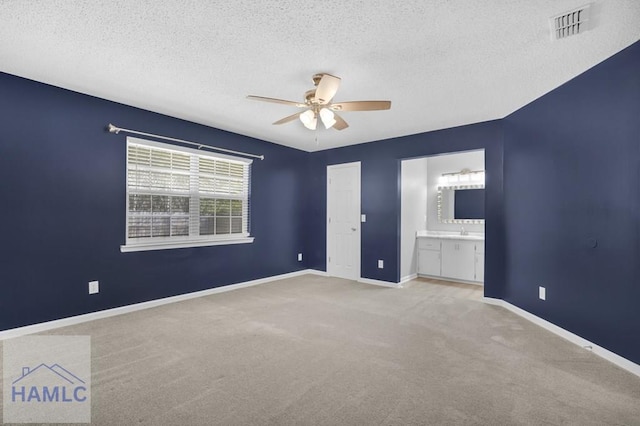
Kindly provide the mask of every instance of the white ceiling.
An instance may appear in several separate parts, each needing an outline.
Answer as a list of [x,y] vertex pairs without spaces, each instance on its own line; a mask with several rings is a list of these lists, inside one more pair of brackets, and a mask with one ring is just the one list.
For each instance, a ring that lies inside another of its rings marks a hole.
[[[0,1],[0,71],[295,148],[314,151],[502,118],[640,39],[640,0],[600,0],[591,4],[592,31],[560,41],[551,41],[548,18],[583,5],[583,0],[448,0],[302,1],[108,0]],[[298,120],[278,127],[270,123],[297,111],[285,105],[258,102],[245,99],[250,94],[301,101],[305,91],[312,88],[311,75],[324,71],[343,78],[335,101],[391,99],[391,111],[341,113],[350,125],[349,129],[309,131]],[[141,122],[136,130],[148,131]]]

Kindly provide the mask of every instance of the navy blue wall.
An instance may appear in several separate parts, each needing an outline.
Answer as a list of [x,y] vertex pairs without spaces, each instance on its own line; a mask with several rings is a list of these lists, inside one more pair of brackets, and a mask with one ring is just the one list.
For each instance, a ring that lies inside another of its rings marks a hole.
[[[502,120],[505,127],[505,220],[507,254],[505,266],[506,279],[505,300],[640,364],[640,46],[639,42]],[[538,300],[538,286],[546,287],[547,301]]]
[[[502,298],[504,243],[503,216],[502,206],[503,140],[502,127],[499,120],[472,125],[312,153],[309,160],[309,192],[306,217],[309,223],[309,232],[307,241],[308,267],[326,271],[326,167],[330,165],[357,161],[361,161],[361,212],[367,215],[367,222],[362,224],[361,236],[362,240],[361,277],[390,282],[398,282],[400,278],[400,165],[401,160],[450,152],[485,149],[486,177],[486,251],[485,296]],[[377,269],[377,259],[385,260],[385,269]]]
[[[6,75],[0,73],[0,190],[2,229],[0,256],[0,330],[308,268],[326,270],[326,165],[357,161],[362,163],[362,209],[368,220],[362,227],[362,277],[391,282],[399,281],[400,163],[402,159],[484,148],[487,173],[485,295],[506,300],[633,361],[640,362],[640,110],[640,42],[502,120],[318,152],[310,154]],[[125,232],[125,138],[105,132],[107,123],[265,155],[267,160],[253,162],[252,234],[257,238],[254,244],[120,254]],[[101,294],[88,296],[87,281],[100,279]],[[547,302],[537,298],[538,285],[547,287]],[[296,263],[296,252],[305,252],[305,262]],[[385,259],[385,269],[377,269],[377,259]]]
[[[60,318],[304,269],[295,256],[304,249],[303,220],[305,168],[307,153],[84,95],[0,73],[0,190],[2,230],[0,234],[0,330],[7,329]],[[265,155],[267,159],[254,161],[252,171],[252,233],[256,242],[250,244],[128,253],[119,252],[125,233],[125,135],[110,134],[105,129],[109,122],[124,127],[201,142],[205,144]],[[100,294],[88,296],[87,283],[91,280],[100,280]]]

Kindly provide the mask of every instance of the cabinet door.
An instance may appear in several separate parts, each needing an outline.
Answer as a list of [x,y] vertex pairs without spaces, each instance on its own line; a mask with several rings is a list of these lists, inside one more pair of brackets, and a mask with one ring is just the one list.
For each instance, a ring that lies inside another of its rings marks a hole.
[[417,238],[418,244],[418,249],[432,250],[436,250],[439,251],[440,249],[440,240],[432,238],[419,237]]
[[469,281],[475,281],[475,244],[469,241],[453,240],[447,240],[442,242],[442,248],[441,271],[443,277],[451,278]]
[[476,251],[475,258],[475,281],[482,282],[484,282],[484,253],[480,253]]
[[418,250],[418,274],[437,276],[441,276],[441,271],[440,250]]

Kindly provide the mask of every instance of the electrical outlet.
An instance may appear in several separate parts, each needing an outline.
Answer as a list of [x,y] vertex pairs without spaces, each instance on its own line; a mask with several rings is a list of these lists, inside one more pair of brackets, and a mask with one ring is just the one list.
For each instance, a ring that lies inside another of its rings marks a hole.
[[361,214],[361,222],[364,223],[366,222],[366,214]]
[[541,286],[539,288],[539,299],[544,300],[546,300],[546,288]]
[[384,261],[382,260],[378,260],[378,267],[379,269],[383,269],[384,267]]
[[303,259],[303,255],[302,253],[298,253],[298,261],[302,261]]
[[99,281],[93,281],[89,282],[89,294],[94,294],[99,293]]

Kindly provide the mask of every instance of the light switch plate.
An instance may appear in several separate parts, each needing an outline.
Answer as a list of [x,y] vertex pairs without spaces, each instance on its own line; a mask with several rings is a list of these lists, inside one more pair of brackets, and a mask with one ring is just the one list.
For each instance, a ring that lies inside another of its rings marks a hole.
[[303,259],[303,255],[302,253],[298,253],[298,261],[302,261]]
[[546,300],[546,288],[541,286],[539,288],[539,298],[542,300]]
[[378,260],[378,267],[379,269],[383,269],[384,267],[384,261],[382,260]]
[[93,281],[89,282],[89,294],[94,294],[99,293],[99,281]]

